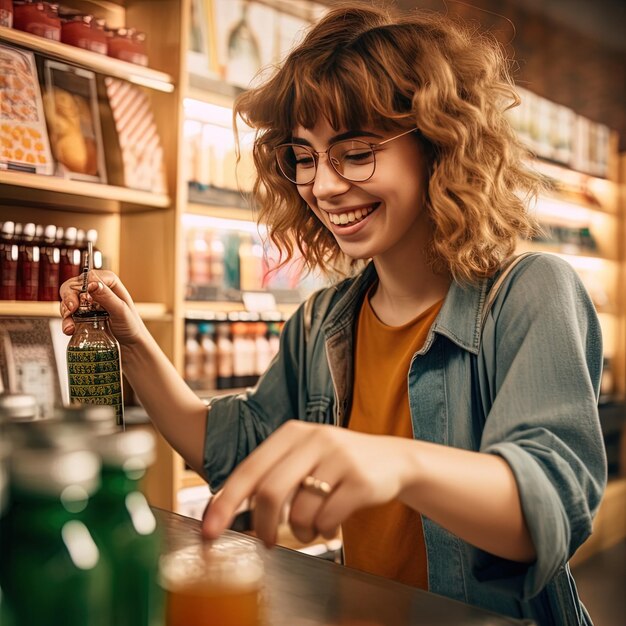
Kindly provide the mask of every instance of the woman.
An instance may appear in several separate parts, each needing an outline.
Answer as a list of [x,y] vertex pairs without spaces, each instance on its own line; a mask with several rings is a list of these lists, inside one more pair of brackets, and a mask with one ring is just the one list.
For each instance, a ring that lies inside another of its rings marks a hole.
[[[269,546],[275,542],[277,526],[286,508],[294,534],[304,541],[342,529],[346,564],[515,617],[529,617],[541,624],[590,624],[572,583],[567,561],[588,535],[605,486],[606,464],[596,408],[602,357],[600,330],[592,303],[573,269],[548,254],[525,258],[511,271],[482,325],[486,294],[512,254],[518,237],[530,237],[536,230],[526,204],[537,188],[537,178],[522,166],[524,154],[502,113],[517,102],[501,53],[494,41],[430,13],[394,18],[382,10],[354,3],[329,11],[268,81],[240,96],[234,111],[257,131],[254,154],[258,175],[255,191],[261,219],[288,259],[296,246],[310,265],[330,273],[347,266],[349,277],[318,293],[285,324],[280,352],[254,390],[214,400],[208,410],[185,385],[149,335],[119,279],[106,271],[92,275],[91,297],[110,312],[113,329],[123,347],[124,371],[157,427],[179,453],[220,492],[204,516],[203,531],[214,538],[228,527],[242,501],[252,499],[256,532]],[[61,287],[64,331],[71,335],[78,280]]]

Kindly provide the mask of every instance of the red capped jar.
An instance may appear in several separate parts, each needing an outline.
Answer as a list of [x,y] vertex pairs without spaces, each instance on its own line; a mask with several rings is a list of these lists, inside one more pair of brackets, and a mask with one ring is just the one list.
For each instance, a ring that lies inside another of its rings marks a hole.
[[55,34],[46,38],[57,40],[55,41],[60,41],[61,37],[61,19],[59,15],[59,4],[48,2],[43,2],[48,23],[50,30],[49,32]]
[[61,35],[61,23],[58,13],[58,5],[54,5],[46,2],[35,2],[31,0],[14,0],[13,5],[13,27],[20,30],[52,40],[60,41]]
[[0,26],[8,27],[12,27],[13,23],[13,0],[0,0]]
[[133,29],[122,28],[107,30],[108,38],[108,55],[118,59],[139,65],[148,66],[148,59],[145,50],[145,34]]
[[92,15],[76,15],[63,20],[61,32],[61,41],[66,44],[78,47],[102,54],[107,54],[107,39],[103,29],[96,26],[96,21]]

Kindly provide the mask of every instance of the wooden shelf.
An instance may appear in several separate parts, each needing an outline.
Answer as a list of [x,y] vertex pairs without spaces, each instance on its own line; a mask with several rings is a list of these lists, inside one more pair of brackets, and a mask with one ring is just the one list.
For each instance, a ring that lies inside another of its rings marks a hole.
[[[58,301],[42,302],[18,301],[0,301],[0,315],[16,317],[41,317],[60,318],[59,305]],[[136,307],[141,317],[144,321],[166,321],[171,320],[171,314],[167,312],[166,305],[159,303],[136,303]]]
[[[190,319],[201,319],[202,313],[215,313],[246,312],[243,302],[231,301],[185,301],[184,306],[184,315]],[[282,303],[277,305],[275,313],[279,314],[284,317],[289,316],[295,312],[300,303]]]
[[188,203],[186,206],[186,212],[190,214],[208,217],[213,217],[225,219],[252,222],[256,222],[253,212],[250,209],[234,207],[209,205],[197,203]]
[[89,69],[95,72],[122,79],[138,85],[159,91],[169,93],[173,92],[175,87],[172,77],[166,73],[123,61],[87,50],[58,42],[7,27],[0,27],[0,42],[19,46],[40,54]]
[[206,76],[191,72],[188,73],[188,89],[186,95],[191,99],[227,107],[231,107],[234,99],[245,90],[214,77]]
[[11,171],[2,171],[1,176],[1,204],[17,203],[50,208],[74,210],[79,209],[83,212],[95,212],[114,213],[138,211],[148,208],[166,208],[170,206],[171,201],[168,195],[104,184],[64,179],[59,177]]

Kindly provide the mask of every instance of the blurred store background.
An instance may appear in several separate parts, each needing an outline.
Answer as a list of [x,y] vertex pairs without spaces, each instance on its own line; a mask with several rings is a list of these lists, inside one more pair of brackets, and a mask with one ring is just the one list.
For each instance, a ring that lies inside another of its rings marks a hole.
[[[274,353],[283,321],[324,278],[304,273],[298,260],[277,270],[278,257],[248,201],[253,172],[250,132],[240,126],[242,154],[237,168],[232,125],[232,101],[263,70],[281,58],[333,1],[283,0],[70,0],[57,3],[0,0],[0,20],[0,391],[35,395],[38,419],[44,419],[68,398],[65,359],[66,338],[61,334],[56,297],[59,283],[80,270],[81,255],[91,241],[97,265],[120,273],[150,330],[193,390],[203,398],[253,384]],[[514,60],[512,69],[523,103],[511,113],[511,122],[537,156],[532,163],[552,184],[536,208],[547,236],[519,247],[549,251],[570,261],[589,289],[601,319],[605,342],[605,365],[600,408],[610,471],[609,487],[592,536],[575,557],[578,568],[589,567],[607,551],[626,544],[626,11],[621,0],[396,0],[397,10],[420,8],[451,13],[493,32]],[[159,438],[156,461],[143,486],[150,504],[199,517],[209,496],[204,482]],[[138,400],[125,384],[126,418],[130,428],[152,430]],[[336,545],[295,546],[316,553],[332,553]],[[601,580],[591,569],[587,580]],[[296,545],[286,533],[283,543]]]

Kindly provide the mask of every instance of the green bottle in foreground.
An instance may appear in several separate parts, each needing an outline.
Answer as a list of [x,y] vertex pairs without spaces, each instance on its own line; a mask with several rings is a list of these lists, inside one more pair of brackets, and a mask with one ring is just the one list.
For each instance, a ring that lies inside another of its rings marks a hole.
[[161,535],[154,516],[139,486],[140,480],[155,458],[155,442],[153,434],[143,430],[128,431],[94,437],[90,446],[102,459],[101,487],[89,504],[89,514],[95,538],[112,564],[114,602],[112,623],[116,626],[161,626],[163,622],[163,597],[158,581],[158,565],[161,548]]
[[111,626],[110,609],[112,605],[110,570],[97,545],[84,517],[89,497],[98,488],[100,465],[97,456],[90,452],[48,449],[21,448],[12,454],[10,468],[11,503],[5,528],[8,535],[2,542],[10,547],[3,563],[6,599],[13,612],[16,625],[77,626]]

